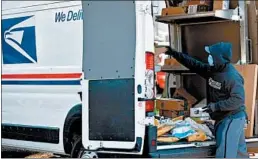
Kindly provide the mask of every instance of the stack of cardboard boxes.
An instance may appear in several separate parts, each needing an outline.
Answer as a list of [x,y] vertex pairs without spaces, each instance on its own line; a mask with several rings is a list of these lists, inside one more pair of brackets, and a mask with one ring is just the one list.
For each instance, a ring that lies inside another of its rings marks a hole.
[[159,115],[162,116],[170,118],[175,118],[181,116],[189,117],[190,113],[190,109],[197,101],[193,96],[189,94],[186,90],[182,88],[177,88],[173,95],[173,98],[163,98],[156,100],[156,107],[159,111]]
[[170,6],[162,10],[162,16],[170,15],[187,14],[193,14],[201,12],[213,11],[218,10],[226,10],[232,8],[234,9],[237,5],[237,0],[236,2],[234,1],[231,2],[230,0],[184,0],[181,4],[176,7],[172,7]]

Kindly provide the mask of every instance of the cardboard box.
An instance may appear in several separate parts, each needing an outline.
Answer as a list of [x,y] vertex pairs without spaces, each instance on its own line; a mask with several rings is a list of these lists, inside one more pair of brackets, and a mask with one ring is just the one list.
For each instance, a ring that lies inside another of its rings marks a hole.
[[255,114],[254,120],[255,118],[254,125],[254,135],[257,136],[258,134],[258,104],[256,99],[255,111],[254,115]]
[[[257,154],[258,152],[258,147],[251,147],[247,149],[248,153],[255,153]],[[255,155],[257,156],[252,158],[257,158],[258,156],[258,155]],[[252,154],[254,155],[256,154]]]
[[188,109],[186,110],[190,110],[191,106],[192,107],[195,103],[196,105],[197,99],[190,94],[183,88],[178,88],[174,93],[173,98],[183,98],[187,101]]
[[196,14],[194,13],[209,11],[209,6],[207,5],[200,4],[198,5],[191,5],[180,7],[173,7],[163,8],[162,11],[162,16],[176,15],[189,14]]
[[242,76],[243,76],[244,80],[245,98],[246,111],[249,119],[250,120],[250,124],[247,125],[247,129],[245,131],[245,136],[248,137],[253,137],[254,128],[254,124],[255,120],[254,119],[255,114],[256,98],[257,86],[258,72],[257,74],[258,69],[258,65],[254,64],[248,64],[246,65],[235,65],[235,67]]
[[162,16],[175,15],[182,14],[186,14],[186,7],[170,7],[166,8],[163,8],[162,11]]
[[181,62],[180,64],[176,59],[172,58],[170,59],[165,59],[165,65],[179,66],[181,66]]
[[228,0],[214,0],[213,5],[213,10],[218,10],[227,9],[231,8],[229,7],[230,5],[230,1]]
[[203,5],[207,6],[207,10],[204,11],[212,11],[213,7],[212,8],[213,4],[213,0],[188,0],[186,4],[188,5],[186,6],[195,5]]
[[160,110],[164,110],[177,111],[182,111],[186,110],[186,106],[184,100],[177,99],[173,99],[165,98],[163,99],[157,99],[156,102],[156,108]]
[[199,12],[205,12],[209,11],[209,6],[207,5],[189,5],[189,7],[188,5],[186,9],[188,14],[195,14]]
[[159,113],[160,116],[168,117],[169,118],[173,118],[171,119],[179,117],[180,116],[189,117],[190,116],[190,112],[188,111],[176,111],[164,110],[160,110]]
[[235,9],[238,5],[238,1],[232,0],[213,0],[213,10],[222,10],[224,5],[225,7],[226,8],[231,9]]
[[187,3],[185,4],[190,5],[212,5],[213,0],[187,0]]
[[169,118],[173,118],[171,119],[178,117],[179,115],[177,114],[180,114],[176,111],[162,110],[160,110],[159,113],[160,116],[168,117]]

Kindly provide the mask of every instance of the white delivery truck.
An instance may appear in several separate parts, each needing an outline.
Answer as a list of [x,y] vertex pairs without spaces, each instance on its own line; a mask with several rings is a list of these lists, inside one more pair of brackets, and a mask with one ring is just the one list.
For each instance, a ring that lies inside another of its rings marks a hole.
[[[94,157],[128,155],[151,157],[206,157],[214,155],[214,142],[190,143],[183,142],[162,144],[157,142],[157,127],[152,125],[155,95],[154,86],[154,38],[153,19],[151,15],[151,1],[145,1],[17,1],[3,1],[2,16],[2,145],[12,147],[38,151],[43,151],[83,158]],[[258,142],[250,142],[253,146]]]
[[[154,103],[154,46],[153,19],[151,15],[151,1],[110,1],[106,2],[96,1],[89,1],[85,3],[86,11],[82,12],[82,3],[78,1],[4,1],[2,11],[2,102],[2,145],[33,150],[50,152],[78,157],[85,157],[87,151],[81,150],[82,142],[85,149],[101,152],[122,152],[126,154],[142,154],[145,131],[145,108],[153,109]],[[83,25],[83,17],[87,19]],[[83,26],[88,29],[83,31]]]

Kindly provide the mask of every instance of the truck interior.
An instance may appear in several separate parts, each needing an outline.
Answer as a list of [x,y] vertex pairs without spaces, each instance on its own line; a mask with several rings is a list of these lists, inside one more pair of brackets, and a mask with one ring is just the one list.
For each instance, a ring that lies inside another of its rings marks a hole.
[[[255,1],[251,2],[247,5],[242,1],[230,1],[229,10],[210,9],[204,12],[198,12],[193,14],[185,13],[179,14],[174,10],[172,11],[171,7],[180,8],[177,1],[166,0],[166,8],[163,9],[161,15],[156,17],[156,21],[161,23],[168,24],[170,39],[170,46],[180,51],[188,54],[203,62],[207,62],[207,56],[205,52],[204,47],[218,42],[227,41],[232,43],[233,47],[233,59],[232,63],[236,65],[237,69],[241,72],[245,80],[245,84],[247,112],[249,117],[250,122],[247,127],[246,132],[246,141],[250,152],[257,152],[258,138],[257,129],[258,125],[254,123],[257,119],[256,98],[257,100],[257,68],[255,64],[257,64],[257,23],[251,22],[258,17],[255,12],[258,5]],[[167,61],[161,68],[160,72],[165,73],[165,77],[164,81],[160,82],[165,84],[161,97],[163,99],[171,99],[178,88],[183,88],[198,101],[190,107],[194,108],[200,101],[203,105],[207,104],[206,80],[201,77],[180,64],[171,62]],[[215,149],[215,140],[208,140],[201,142],[189,142],[182,140],[175,142],[157,142],[157,149],[159,152],[154,152],[151,154],[155,157],[167,157],[171,156],[171,153],[174,153],[173,157],[181,157],[186,154],[190,154],[196,157],[210,156],[214,155]],[[173,76],[175,81],[171,80],[171,76]],[[162,77],[156,77],[161,81]],[[159,109],[159,115],[165,115],[161,113]],[[168,57],[171,61],[172,57]]]

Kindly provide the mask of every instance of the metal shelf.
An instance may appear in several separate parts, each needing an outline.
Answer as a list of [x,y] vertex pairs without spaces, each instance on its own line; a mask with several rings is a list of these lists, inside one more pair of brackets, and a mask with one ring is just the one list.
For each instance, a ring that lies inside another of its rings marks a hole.
[[166,65],[162,66],[160,71],[168,73],[170,73],[184,75],[196,75],[196,73],[192,72],[187,68],[182,65],[180,66],[173,66],[169,65]]
[[165,65],[161,67],[161,70],[164,71],[189,71],[189,69],[182,65],[178,66],[169,65]]
[[240,20],[240,18],[237,14],[238,12],[238,8],[234,9],[222,10],[211,11],[209,12],[202,12],[194,14],[184,14],[174,15],[162,16],[158,16],[156,17],[156,21],[161,22],[167,24],[174,24],[172,23],[179,24],[189,24],[194,23],[196,24],[206,22],[212,22],[229,20],[238,21]]
[[182,65],[183,66],[177,66],[165,65],[161,67],[161,71],[163,72],[172,73],[177,73],[190,72],[190,70]]

